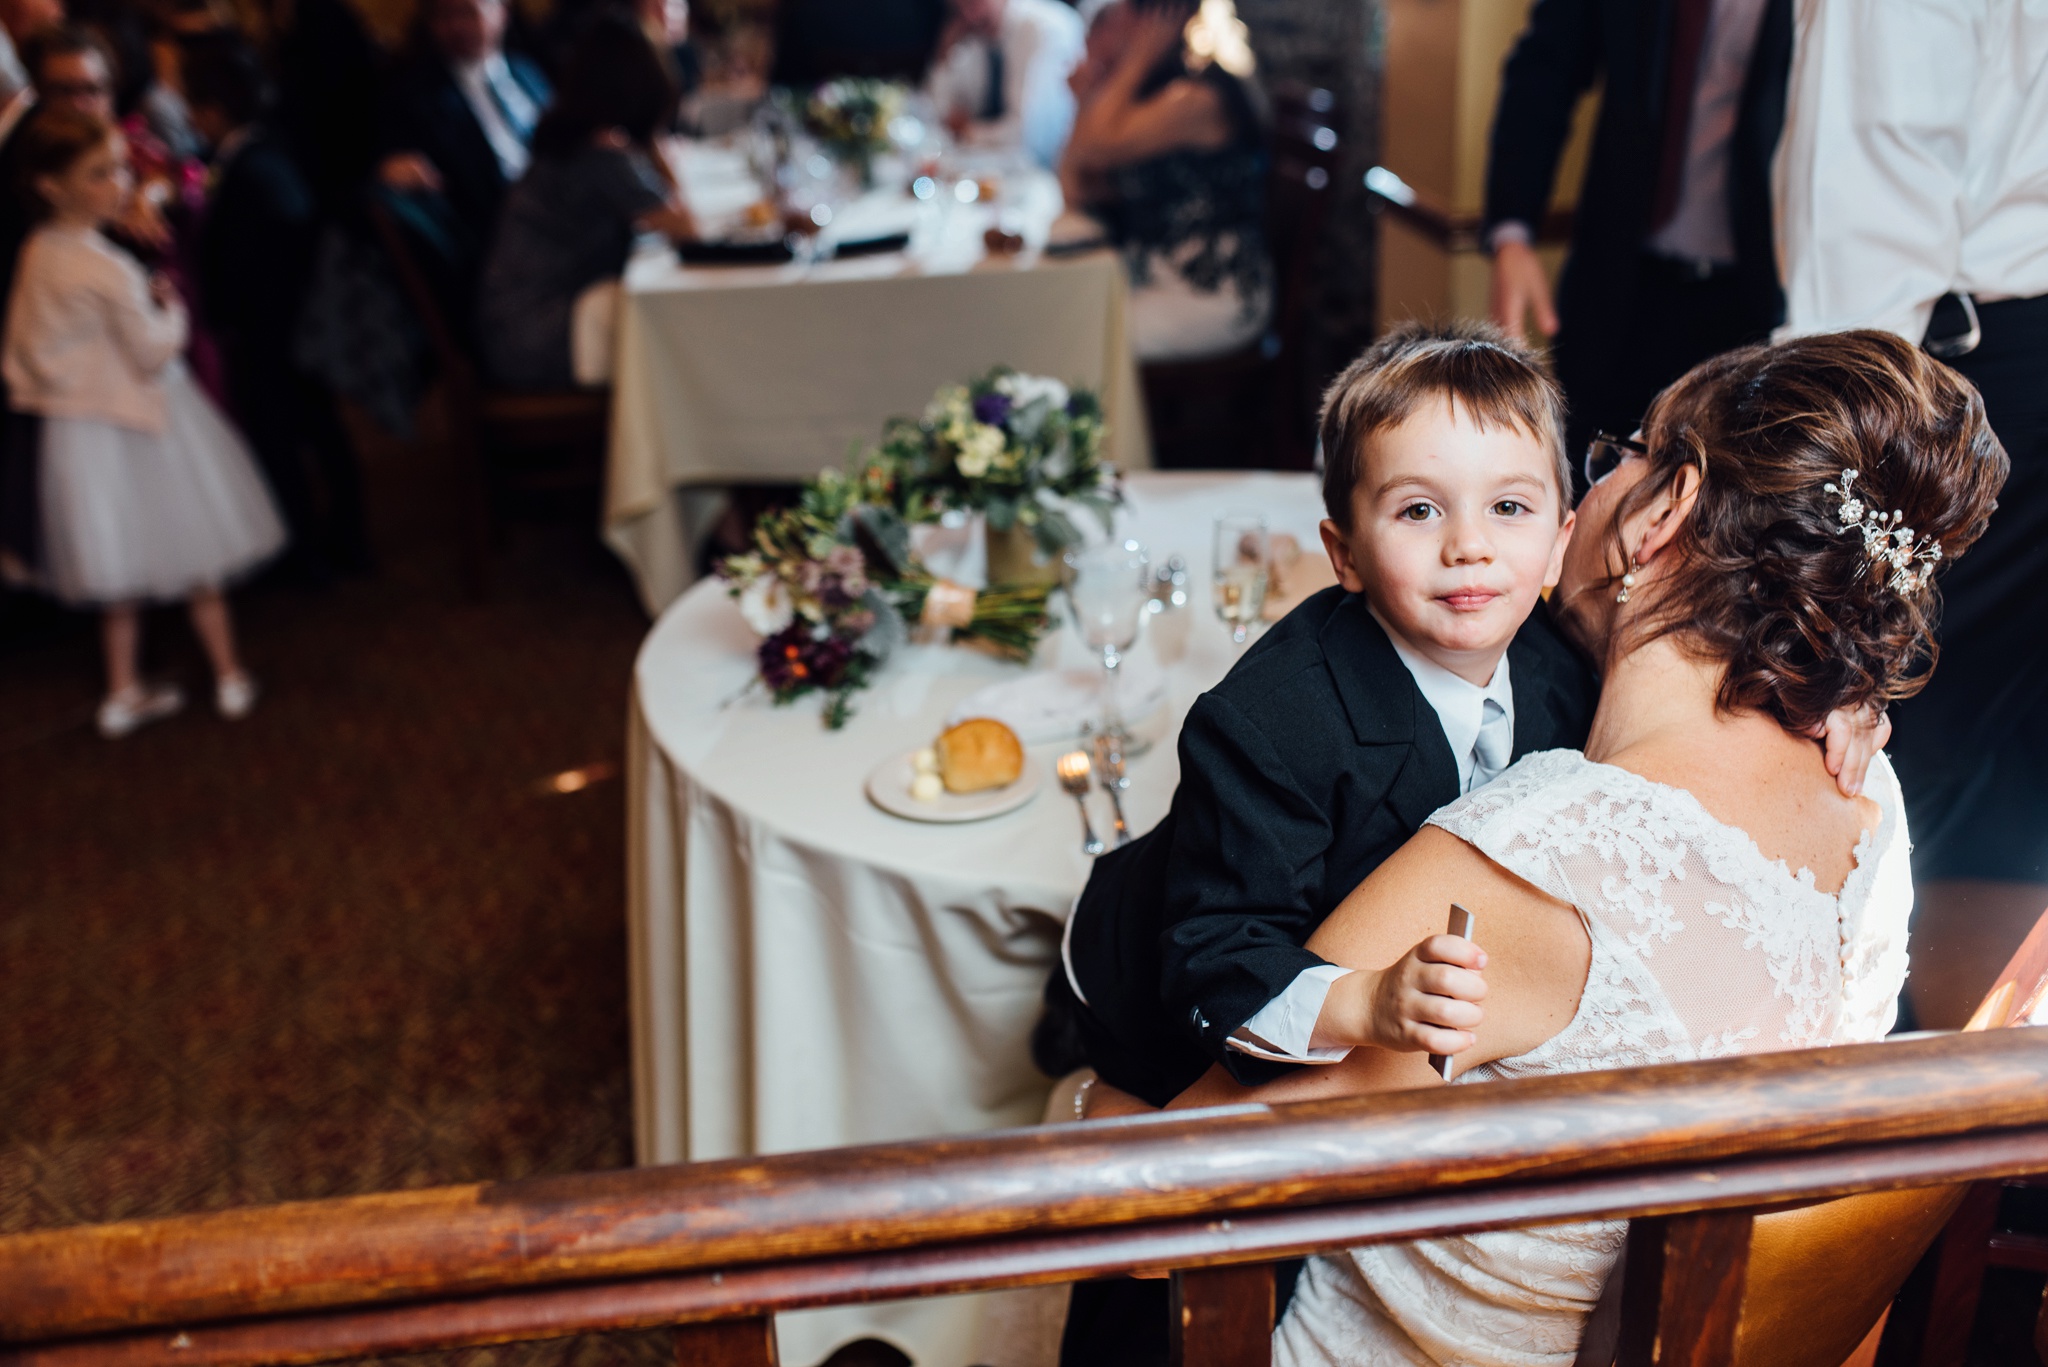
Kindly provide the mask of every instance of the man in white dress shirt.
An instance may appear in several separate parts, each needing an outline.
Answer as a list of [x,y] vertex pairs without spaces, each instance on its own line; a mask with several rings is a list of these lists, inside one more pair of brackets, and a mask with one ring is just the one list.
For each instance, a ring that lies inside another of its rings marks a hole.
[[1908,808],[1919,885],[1912,998],[1926,1026],[1955,1025],[2048,901],[2048,612],[2048,8],[2021,0],[1800,0],[1787,122],[1776,171],[1777,228],[1788,303],[1783,335],[1857,327],[1884,328],[1924,345],[1976,383],[2013,468],[1983,540],[1942,579],[1941,659],[1926,692],[1896,707],[1892,751]]
[[975,146],[1021,148],[1042,166],[1055,167],[1072,129],[1076,103],[1066,80],[1083,55],[1086,31],[1076,11],[1057,0],[950,0],[947,24],[941,35],[927,84],[928,93],[955,134]]

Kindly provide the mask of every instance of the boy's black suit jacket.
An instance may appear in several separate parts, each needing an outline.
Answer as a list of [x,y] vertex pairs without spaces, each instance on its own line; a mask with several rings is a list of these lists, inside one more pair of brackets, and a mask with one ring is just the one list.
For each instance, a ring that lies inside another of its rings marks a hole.
[[[1459,796],[1458,770],[1440,723],[1362,598],[1333,587],[1309,598],[1277,623],[1191,711],[1179,739],[1181,779],[1168,815],[1148,834],[1098,860],[1075,910],[1069,953],[1090,1014],[1091,1060],[1109,1082],[1149,1097],[1171,1097],[1219,1060],[1242,1082],[1266,1081],[1291,1067],[1225,1049],[1232,1033],[1320,959],[1301,947],[1321,921],[1436,810]],[[1594,678],[1539,605],[1510,646],[1516,755],[1584,744],[1598,692]]]

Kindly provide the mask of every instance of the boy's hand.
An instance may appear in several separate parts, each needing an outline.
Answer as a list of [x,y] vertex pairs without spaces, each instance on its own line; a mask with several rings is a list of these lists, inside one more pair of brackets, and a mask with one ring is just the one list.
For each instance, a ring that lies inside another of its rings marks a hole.
[[1424,939],[1388,969],[1357,972],[1336,980],[1314,1031],[1314,1047],[1373,1046],[1395,1051],[1455,1055],[1473,1047],[1488,986],[1481,974],[1488,957],[1477,945],[1461,937],[1441,934]]
[[1886,712],[1866,704],[1854,710],[1837,709],[1829,714],[1818,738],[1824,744],[1825,764],[1828,772],[1836,777],[1839,789],[1845,796],[1854,797],[1861,795],[1871,760],[1888,743],[1892,729]]

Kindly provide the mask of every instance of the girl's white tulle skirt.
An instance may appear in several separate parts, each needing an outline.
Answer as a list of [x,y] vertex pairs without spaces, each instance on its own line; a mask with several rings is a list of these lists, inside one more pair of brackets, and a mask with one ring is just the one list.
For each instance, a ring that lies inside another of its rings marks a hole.
[[162,376],[168,416],[164,433],[151,434],[92,419],[46,417],[39,450],[44,582],[51,592],[68,604],[94,606],[183,599],[198,590],[219,587],[260,565],[283,547],[287,534],[244,440],[199,389],[181,364],[174,363]]

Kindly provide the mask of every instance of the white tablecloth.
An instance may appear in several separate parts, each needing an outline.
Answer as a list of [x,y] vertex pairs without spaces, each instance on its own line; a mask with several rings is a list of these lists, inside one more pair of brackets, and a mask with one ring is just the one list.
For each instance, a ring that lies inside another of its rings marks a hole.
[[[692,580],[689,540],[678,492],[703,485],[803,479],[845,459],[851,446],[876,440],[886,418],[920,413],[935,391],[1002,363],[1100,391],[1110,431],[1108,456],[1127,470],[1150,466],[1149,438],[1125,321],[1125,281],[1119,261],[1107,252],[1054,261],[1036,251],[1061,206],[1057,184],[1042,170],[1006,176],[997,204],[961,204],[945,193],[922,205],[897,190],[879,190],[843,208],[826,235],[908,227],[913,239],[908,252],[782,266],[682,266],[666,248],[636,257],[626,275],[618,328],[605,514],[606,539],[631,567],[651,614],[665,608]],[[685,147],[680,170],[686,194],[732,209],[733,154]],[[1032,245],[1017,257],[987,257],[981,235],[1000,216]]]
[[[839,1146],[1035,1123],[1048,1087],[1029,1061],[1027,1042],[1066,913],[1088,874],[1076,810],[1050,772],[1062,742],[1029,748],[1045,785],[1026,807],[975,825],[943,826],[906,822],[875,809],[862,794],[865,776],[880,760],[929,743],[956,702],[985,684],[1023,671],[968,649],[910,648],[889,664],[843,731],[823,730],[815,698],[781,709],[746,689],[756,640],[718,583],[699,584],[660,617],[637,660],[629,772],[631,967],[637,1156],[648,1164]],[[1179,773],[1171,738],[1195,697],[1222,676],[1235,655],[1208,602],[1213,519],[1257,509],[1308,549],[1295,583],[1317,587],[1318,490],[1309,475],[1136,475],[1118,532],[1189,561],[1191,604],[1152,619],[1138,648],[1162,662],[1168,683],[1167,741],[1133,762],[1126,806],[1134,831],[1148,830],[1165,812]],[[923,1367],[1013,1366],[1029,1359],[1018,1333],[990,1325],[991,1297],[960,1297],[781,1316],[782,1360],[803,1367],[847,1340],[872,1334],[899,1343]],[[1087,655],[1065,629],[1049,636],[1040,660],[1083,666]],[[1098,830],[1108,830],[1108,804],[1098,792],[1089,801]]]

